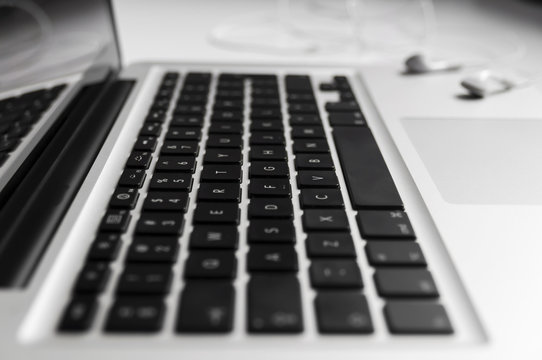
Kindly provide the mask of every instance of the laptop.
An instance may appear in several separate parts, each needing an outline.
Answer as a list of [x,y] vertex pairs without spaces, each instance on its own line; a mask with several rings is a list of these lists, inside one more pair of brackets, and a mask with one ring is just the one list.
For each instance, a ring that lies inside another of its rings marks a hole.
[[458,97],[460,73],[418,77],[404,76],[400,65],[337,67],[268,66],[237,64],[140,63],[122,67],[111,7],[107,0],[17,1],[1,5],[0,111],[0,359],[213,359],[315,359],[335,356],[347,359],[539,359],[542,351],[538,337],[542,298],[538,277],[542,272],[540,230],[542,195],[541,94],[531,87],[475,102]]

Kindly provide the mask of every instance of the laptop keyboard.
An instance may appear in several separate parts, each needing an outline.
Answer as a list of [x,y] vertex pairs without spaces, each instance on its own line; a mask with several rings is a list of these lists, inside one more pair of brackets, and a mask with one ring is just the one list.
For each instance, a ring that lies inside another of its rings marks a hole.
[[65,85],[59,85],[52,88],[42,89],[26,93],[16,97],[12,97],[0,100],[0,168],[5,162],[9,156],[17,147],[25,136],[29,133],[32,128],[40,119],[42,115],[50,106],[59,95],[65,87]]
[[[385,302],[384,315],[389,331],[395,334],[451,334],[453,329],[444,307],[439,303],[439,293],[393,180],[346,77],[337,75],[332,82],[320,84],[320,91],[338,92],[341,101],[325,103],[325,114],[320,114],[310,76],[220,74],[215,84],[211,73],[187,73],[177,96],[181,74],[171,72],[165,74],[103,217],[59,324],[61,332],[86,332],[93,326],[101,296],[107,288],[113,288],[114,301],[106,310],[104,332],[157,332],[163,330],[166,313],[173,312],[176,318],[174,331],[178,333],[228,333],[234,330],[234,313],[238,299],[233,283],[239,272],[247,272],[245,329],[249,333],[301,333],[306,330],[306,317],[314,315],[303,313],[302,298],[309,295],[302,292],[298,276],[300,271],[308,271],[310,284],[317,294],[313,303],[318,332],[323,333],[368,334],[373,332],[373,316],[378,307],[367,303],[358,258],[364,256],[375,270],[372,284]],[[185,246],[189,254],[181,265],[184,283],[175,308],[167,308],[165,299],[177,279],[172,269],[179,260],[179,239],[186,227],[185,218],[191,219],[192,228]],[[340,165],[333,160],[323,123],[328,119]],[[365,242],[365,254],[356,253],[352,231],[359,231]],[[357,226],[351,223],[345,211],[349,206],[357,211]],[[120,276],[112,276],[111,265],[114,261],[122,265]],[[246,239],[249,250],[245,255],[237,250],[241,239]],[[311,263],[308,268],[301,268],[298,259],[307,255]],[[295,242],[304,242],[307,254],[296,252]],[[293,209],[296,196],[303,212],[299,214]],[[246,268],[240,268],[237,259],[244,256]],[[131,222],[135,222],[133,234],[126,234]],[[295,159],[289,159],[287,148],[289,143]],[[303,228],[297,229],[294,219],[299,217]],[[238,225],[247,216],[248,227]],[[339,180],[342,176],[347,187],[342,189]],[[283,109],[289,117],[283,120]]]

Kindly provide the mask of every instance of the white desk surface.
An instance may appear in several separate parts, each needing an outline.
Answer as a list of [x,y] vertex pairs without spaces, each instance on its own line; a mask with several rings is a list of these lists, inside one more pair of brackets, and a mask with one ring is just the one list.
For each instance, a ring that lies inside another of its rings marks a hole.
[[[255,52],[234,50],[218,47],[209,41],[210,31],[220,23],[251,13],[273,14],[276,10],[277,2],[273,0],[129,0],[113,0],[124,65],[142,61],[205,62],[281,63],[315,65],[358,65],[370,61],[358,52],[350,50],[339,50],[299,55],[267,54]],[[542,72],[538,60],[542,58],[542,2],[519,0],[436,0],[436,6],[439,25],[446,28],[458,29],[471,38],[490,41],[499,41],[496,37],[506,32],[514,32],[527,49],[526,55],[508,65],[524,72],[535,73]],[[296,6],[305,1],[305,6],[312,0],[294,0]],[[405,53],[396,56],[395,61],[400,61]],[[326,0],[313,0],[321,3]]]

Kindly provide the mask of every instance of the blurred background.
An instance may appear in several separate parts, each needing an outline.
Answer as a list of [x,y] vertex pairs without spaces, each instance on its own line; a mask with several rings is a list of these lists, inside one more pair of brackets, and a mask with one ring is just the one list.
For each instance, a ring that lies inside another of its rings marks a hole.
[[276,0],[113,0],[124,63],[151,60],[201,62],[223,62],[244,60],[248,63],[285,63],[349,65],[398,60],[414,52],[425,52],[437,57],[454,58],[476,64],[506,66],[528,73],[541,72],[539,61],[542,57],[542,2],[532,0]]

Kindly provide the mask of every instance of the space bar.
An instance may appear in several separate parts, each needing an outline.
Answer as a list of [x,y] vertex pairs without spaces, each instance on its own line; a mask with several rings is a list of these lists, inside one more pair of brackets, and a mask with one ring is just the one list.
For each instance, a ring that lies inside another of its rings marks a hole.
[[333,136],[352,205],[354,209],[403,209],[403,204],[394,182],[370,129],[366,127],[334,127]]

